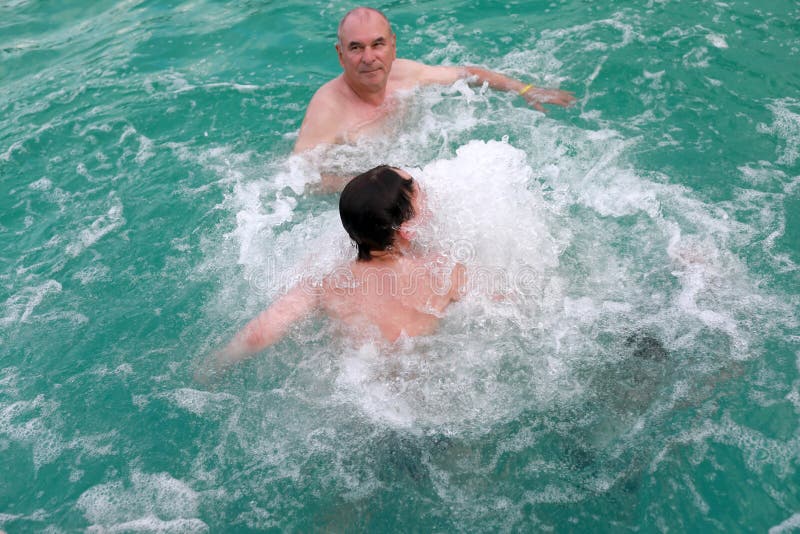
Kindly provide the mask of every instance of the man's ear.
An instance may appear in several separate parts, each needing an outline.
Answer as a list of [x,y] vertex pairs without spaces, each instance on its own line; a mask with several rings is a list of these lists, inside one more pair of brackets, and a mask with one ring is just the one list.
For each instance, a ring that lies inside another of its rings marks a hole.
[[340,63],[343,67],[343,59],[341,47],[339,43],[338,42],[335,44],[335,48],[337,52],[337,56]]

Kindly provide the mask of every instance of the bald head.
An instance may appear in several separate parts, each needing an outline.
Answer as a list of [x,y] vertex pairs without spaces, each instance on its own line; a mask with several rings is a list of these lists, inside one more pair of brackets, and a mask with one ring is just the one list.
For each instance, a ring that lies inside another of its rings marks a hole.
[[344,15],[339,24],[337,32],[337,36],[340,43],[342,45],[343,30],[346,24],[362,22],[365,22],[373,17],[377,17],[383,19],[389,29],[389,33],[392,34],[391,25],[387,17],[380,11],[371,7],[360,6],[349,11]]

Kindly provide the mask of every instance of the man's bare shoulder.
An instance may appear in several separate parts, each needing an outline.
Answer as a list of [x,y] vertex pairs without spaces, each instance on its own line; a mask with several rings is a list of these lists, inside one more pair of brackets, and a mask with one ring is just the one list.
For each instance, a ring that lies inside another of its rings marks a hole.
[[315,93],[312,97],[307,108],[307,116],[310,112],[336,115],[342,111],[342,82],[341,75],[323,84]]
[[340,76],[322,85],[315,93],[309,102],[303,122],[293,152],[298,153],[324,143],[335,143],[342,123],[346,121],[347,115],[347,108],[343,103],[344,99],[341,87],[343,83]]

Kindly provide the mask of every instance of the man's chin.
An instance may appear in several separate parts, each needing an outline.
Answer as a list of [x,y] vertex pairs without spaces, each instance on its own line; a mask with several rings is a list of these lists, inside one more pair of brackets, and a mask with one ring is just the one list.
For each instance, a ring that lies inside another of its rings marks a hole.
[[374,88],[380,88],[385,86],[387,82],[387,77],[382,75],[375,75],[371,76],[361,76],[360,78],[362,85]]
[[382,90],[387,85],[388,77],[381,71],[375,71],[368,73],[358,73],[351,78],[351,84],[362,88],[370,92]]

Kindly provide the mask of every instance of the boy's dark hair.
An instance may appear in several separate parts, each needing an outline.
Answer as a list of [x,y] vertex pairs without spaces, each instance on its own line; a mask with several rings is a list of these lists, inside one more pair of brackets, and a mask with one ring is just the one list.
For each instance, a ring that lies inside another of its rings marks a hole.
[[372,251],[383,251],[390,248],[401,225],[415,215],[412,203],[413,189],[413,181],[402,176],[393,168],[386,165],[380,165],[353,178],[345,187],[340,196],[339,209],[342,224],[358,248],[358,261],[370,261]]

